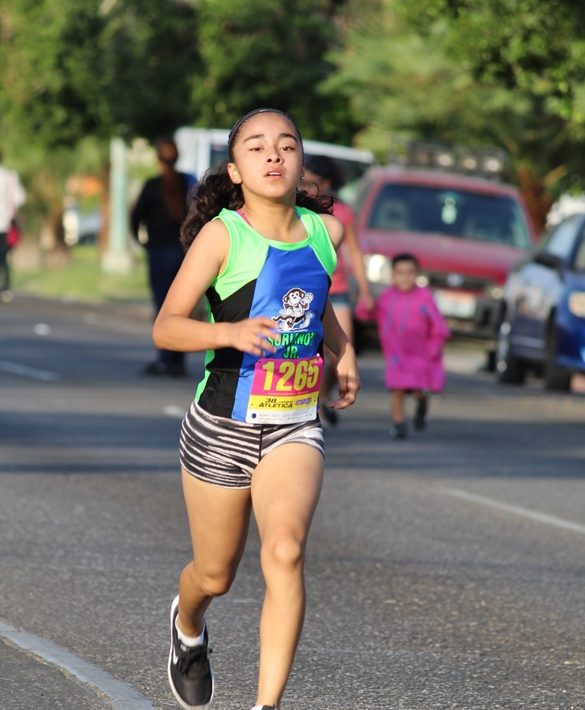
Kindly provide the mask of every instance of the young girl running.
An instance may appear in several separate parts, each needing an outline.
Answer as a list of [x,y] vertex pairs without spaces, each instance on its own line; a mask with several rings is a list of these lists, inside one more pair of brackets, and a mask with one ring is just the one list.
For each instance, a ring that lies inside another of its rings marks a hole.
[[[359,385],[355,354],[335,316],[327,294],[336,262],[335,249],[342,237],[342,225],[317,202],[298,189],[302,178],[303,152],[300,133],[290,118],[275,109],[256,109],[237,121],[228,138],[229,162],[200,183],[183,228],[183,240],[188,252],[154,325],[153,336],[157,346],[174,350],[207,351],[204,376],[182,425],[180,443],[182,478],[194,556],[180,574],[179,593],[171,606],[171,645],[168,668],[171,690],[183,708],[206,708],[213,699],[214,682],[207,651],[208,632],[203,615],[213,598],[229,591],[244,551],[251,511],[255,516],[261,543],[260,563],[266,586],[260,621],[259,678],[255,710],[277,709],[283,694],[301,632],[305,606],[303,572],[307,535],[321,489],[323,470],[323,436],[317,413],[323,346],[329,347],[338,358],[339,397],[331,406],[341,410],[354,402]],[[209,304],[209,322],[191,321],[190,314],[204,292]]]
[[419,265],[415,256],[409,253],[400,253],[392,259],[392,285],[380,295],[375,307],[381,346],[386,361],[385,382],[391,393],[391,410],[393,423],[389,434],[396,439],[407,438],[407,427],[405,413],[405,399],[407,394],[413,393],[417,402],[413,423],[415,429],[420,430],[426,428],[428,409],[428,393],[439,392],[443,389],[445,377],[442,355],[444,341],[449,337],[449,330],[435,303],[432,293],[428,288],[417,286],[416,282],[419,272]]

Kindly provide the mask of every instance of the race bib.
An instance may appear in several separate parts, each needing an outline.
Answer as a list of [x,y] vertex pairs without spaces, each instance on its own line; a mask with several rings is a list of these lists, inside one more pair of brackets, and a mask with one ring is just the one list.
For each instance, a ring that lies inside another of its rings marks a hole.
[[312,420],[316,418],[319,389],[323,370],[323,360],[319,354],[309,358],[291,359],[260,358],[255,365],[252,385],[245,420],[250,423],[267,424],[292,424]]

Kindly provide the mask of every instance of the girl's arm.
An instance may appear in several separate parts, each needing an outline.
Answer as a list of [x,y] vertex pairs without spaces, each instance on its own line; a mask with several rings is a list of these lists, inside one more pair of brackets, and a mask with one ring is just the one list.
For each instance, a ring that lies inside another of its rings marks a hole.
[[353,220],[346,226],[343,241],[351,261],[352,270],[358,285],[359,299],[364,304],[364,308],[371,310],[374,306],[374,299],[371,293],[366,274],[363,256],[354,224]]
[[429,320],[429,329],[428,342],[430,354],[434,357],[439,357],[442,351],[444,342],[450,337],[450,331],[444,319],[437,306],[431,291],[427,289],[427,312]]
[[360,381],[355,352],[345,333],[339,324],[331,303],[328,299],[323,318],[324,340],[325,346],[331,350],[337,358],[336,372],[338,381],[339,399],[326,404],[335,409],[343,409],[354,403],[360,386]]
[[[323,318],[324,343],[326,347],[330,349],[338,359],[336,369],[340,397],[335,401],[327,404],[331,407],[337,409],[343,409],[354,403],[360,384],[356,358],[354,350],[345,333],[339,324],[331,303],[328,298]],[[323,214],[322,217],[336,251],[343,240],[343,224],[330,214]]]
[[153,327],[153,339],[157,348],[188,352],[231,347],[255,355],[261,355],[267,352],[274,352],[275,348],[265,339],[274,335],[275,326],[269,317],[257,317],[233,323],[211,323],[194,320],[190,317],[195,307],[211,283],[225,267],[229,250],[229,237],[226,227],[218,219],[205,225],[189,248],[180,269],[167,294]]

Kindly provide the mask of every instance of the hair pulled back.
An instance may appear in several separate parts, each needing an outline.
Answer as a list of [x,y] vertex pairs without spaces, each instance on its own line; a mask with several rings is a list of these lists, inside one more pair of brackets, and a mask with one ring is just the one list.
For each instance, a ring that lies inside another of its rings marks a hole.
[[[193,189],[191,193],[188,214],[181,228],[181,243],[186,251],[205,224],[213,219],[224,209],[236,210],[241,208],[244,203],[243,194],[240,186],[232,182],[227,171],[227,160],[206,172],[202,179]],[[329,195],[312,197],[303,190],[298,188],[296,198],[296,205],[304,207],[318,213],[330,213],[335,199]],[[233,159],[232,149],[242,126],[247,120],[259,113],[274,113],[285,116],[290,122],[298,136],[302,147],[302,138],[298,129],[290,117],[278,109],[260,108],[252,111],[240,118],[230,132],[228,143],[229,157]]]

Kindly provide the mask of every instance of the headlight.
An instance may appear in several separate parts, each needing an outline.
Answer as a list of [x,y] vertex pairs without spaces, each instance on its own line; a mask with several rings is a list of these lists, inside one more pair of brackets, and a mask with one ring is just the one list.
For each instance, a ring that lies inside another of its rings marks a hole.
[[391,266],[391,261],[386,256],[378,254],[364,255],[364,262],[366,274],[368,281],[379,284],[386,284],[388,285],[392,283]]
[[585,292],[581,291],[574,291],[569,294],[568,303],[569,311],[574,315],[581,318],[585,318]]

